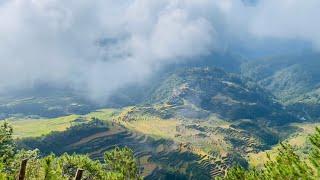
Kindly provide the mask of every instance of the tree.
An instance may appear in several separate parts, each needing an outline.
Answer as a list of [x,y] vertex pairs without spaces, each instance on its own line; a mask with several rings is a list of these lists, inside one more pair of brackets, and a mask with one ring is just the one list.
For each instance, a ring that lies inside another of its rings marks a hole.
[[312,137],[311,135],[310,140],[313,146],[313,148],[310,154],[310,157],[309,157],[312,164],[316,171],[316,177],[320,178],[320,129],[318,128],[316,128],[316,132]]
[[224,179],[231,180],[237,179],[242,180],[250,180],[259,179],[263,180],[278,179],[320,179],[320,130],[318,127],[315,134],[310,137],[312,148],[309,153],[308,158],[303,158],[297,155],[294,150],[290,145],[286,144],[282,144],[278,154],[275,160],[271,160],[270,156],[268,156],[269,160],[264,166],[264,168],[260,170],[253,168],[246,170],[241,167],[235,167],[229,170],[224,178]]
[[123,175],[124,180],[125,179],[138,179],[140,178],[139,173],[139,169],[135,160],[132,150],[126,147],[121,149],[122,148],[115,148],[115,149],[105,153],[104,158],[107,170]]
[[15,147],[13,137],[12,138],[13,131],[12,127],[6,122],[4,122],[0,127],[0,160],[3,164],[4,166],[8,166],[11,162],[14,156],[15,152]]
[[138,166],[133,155],[133,151],[128,148],[117,148],[105,153],[105,163],[91,159],[86,155],[82,155],[74,154],[70,155],[66,153],[59,157],[54,154],[51,154],[41,158],[39,149],[31,150],[21,150],[17,151],[15,148],[14,141],[12,137],[12,129],[6,121],[0,128],[0,179],[14,180],[18,173],[22,159],[28,159],[28,163],[26,171],[26,179],[45,180],[66,180],[71,179],[75,176],[77,169],[83,169],[84,173],[81,179],[104,180],[111,180],[134,179],[141,179],[138,169]]

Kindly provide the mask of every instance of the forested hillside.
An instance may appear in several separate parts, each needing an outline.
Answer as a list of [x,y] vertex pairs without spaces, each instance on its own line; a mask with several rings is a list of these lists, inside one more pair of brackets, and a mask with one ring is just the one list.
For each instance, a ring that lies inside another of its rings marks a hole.
[[310,120],[319,117],[319,98],[320,76],[319,71],[320,65],[319,61],[320,57],[318,53],[307,52],[297,55],[288,55],[273,57],[257,60],[249,61],[241,66],[243,76],[253,79],[255,81],[260,85],[275,95],[280,101],[288,106],[294,112],[299,115],[301,119],[306,119]]

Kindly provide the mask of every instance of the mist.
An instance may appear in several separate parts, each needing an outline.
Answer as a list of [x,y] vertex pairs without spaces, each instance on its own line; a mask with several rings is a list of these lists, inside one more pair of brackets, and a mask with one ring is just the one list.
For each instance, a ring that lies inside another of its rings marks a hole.
[[146,81],[156,71],[166,65],[175,64],[188,61],[194,61],[199,57],[226,50],[226,47],[247,39],[260,38],[294,39],[310,42],[317,51],[320,47],[320,26],[316,18],[320,15],[317,10],[320,6],[320,2],[315,0],[304,1],[294,0],[285,0],[281,1],[271,0],[260,1],[254,5],[249,5],[240,0],[120,0],[116,1],[106,0],[36,0],[1,0],[0,5],[0,92],[5,92],[14,89],[22,89],[31,88],[36,84],[42,82],[70,86],[75,90],[85,91],[89,98],[95,100],[105,100],[116,90],[130,83],[138,83]]

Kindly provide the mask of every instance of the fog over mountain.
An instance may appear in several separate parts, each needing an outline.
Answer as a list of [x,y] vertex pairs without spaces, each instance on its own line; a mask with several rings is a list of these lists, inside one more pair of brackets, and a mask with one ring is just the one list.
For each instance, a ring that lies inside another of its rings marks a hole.
[[229,47],[240,46],[244,43],[251,45],[262,39],[270,39],[282,41],[292,40],[310,43],[315,50],[320,49],[320,26],[317,22],[319,1],[315,0],[302,1],[296,0],[262,0],[253,4],[244,3],[240,0],[130,0],[120,0],[116,1],[106,0],[71,0],[67,1],[59,0],[1,0],[0,5],[0,92],[4,92],[14,89],[22,89],[29,88],[40,82],[71,86],[76,90],[88,92],[90,99],[104,99],[119,88],[129,83],[136,83],[145,81],[153,72],[166,65],[195,60],[201,56],[205,56],[217,52],[229,51]]

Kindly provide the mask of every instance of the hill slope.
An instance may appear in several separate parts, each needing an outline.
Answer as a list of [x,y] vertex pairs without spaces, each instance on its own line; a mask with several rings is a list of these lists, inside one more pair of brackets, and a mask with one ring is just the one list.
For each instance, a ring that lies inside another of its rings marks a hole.
[[[72,119],[64,124],[64,128],[70,127],[66,131],[54,133],[40,137],[24,139],[20,145],[31,149],[38,148],[45,153],[54,152],[58,154],[65,152],[85,153],[96,159],[100,159],[103,152],[116,146],[132,148],[140,162],[144,174],[147,178],[154,179],[163,177],[165,179],[199,177],[203,179],[210,179],[215,176],[223,174],[226,169],[236,163],[240,163],[245,166],[247,165],[245,158],[251,153],[256,153],[269,149],[285,138],[296,129],[287,126],[288,123],[297,120],[271,94],[250,80],[214,67],[183,67],[171,71],[151,88],[145,91],[146,100],[134,106],[116,109],[101,110],[87,114],[74,115]],[[21,123],[36,123],[35,119],[28,119],[21,121],[15,118],[12,122],[22,128]],[[61,120],[60,118],[39,120],[38,124],[47,127],[46,124]],[[92,121],[92,118],[103,120],[103,123]],[[48,128],[45,132],[49,132]]]
[[250,61],[242,65],[242,75],[252,79],[258,83],[258,84],[271,92],[282,102],[288,106],[303,119],[311,119],[320,117],[320,112],[315,112],[319,105],[320,70],[319,72],[320,64],[320,55],[312,53],[305,53],[298,56],[291,56],[273,57],[260,60]]
[[227,73],[221,69],[213,68],[190,68],[179,70],[172,74],[165,80],[161,84],[153,93],[148,102],[152,104],[165,104],[176,109],[175,114],[185,116],[205,116],[211,113],[214,113],[226,119],[232,120],[243,119],[268,119],[268,121],[277,124],[279,124],[294,120],[294,117],[289,115],[282,106],[282,105],[275,100],[272,95],[253,83],[234,74]]

